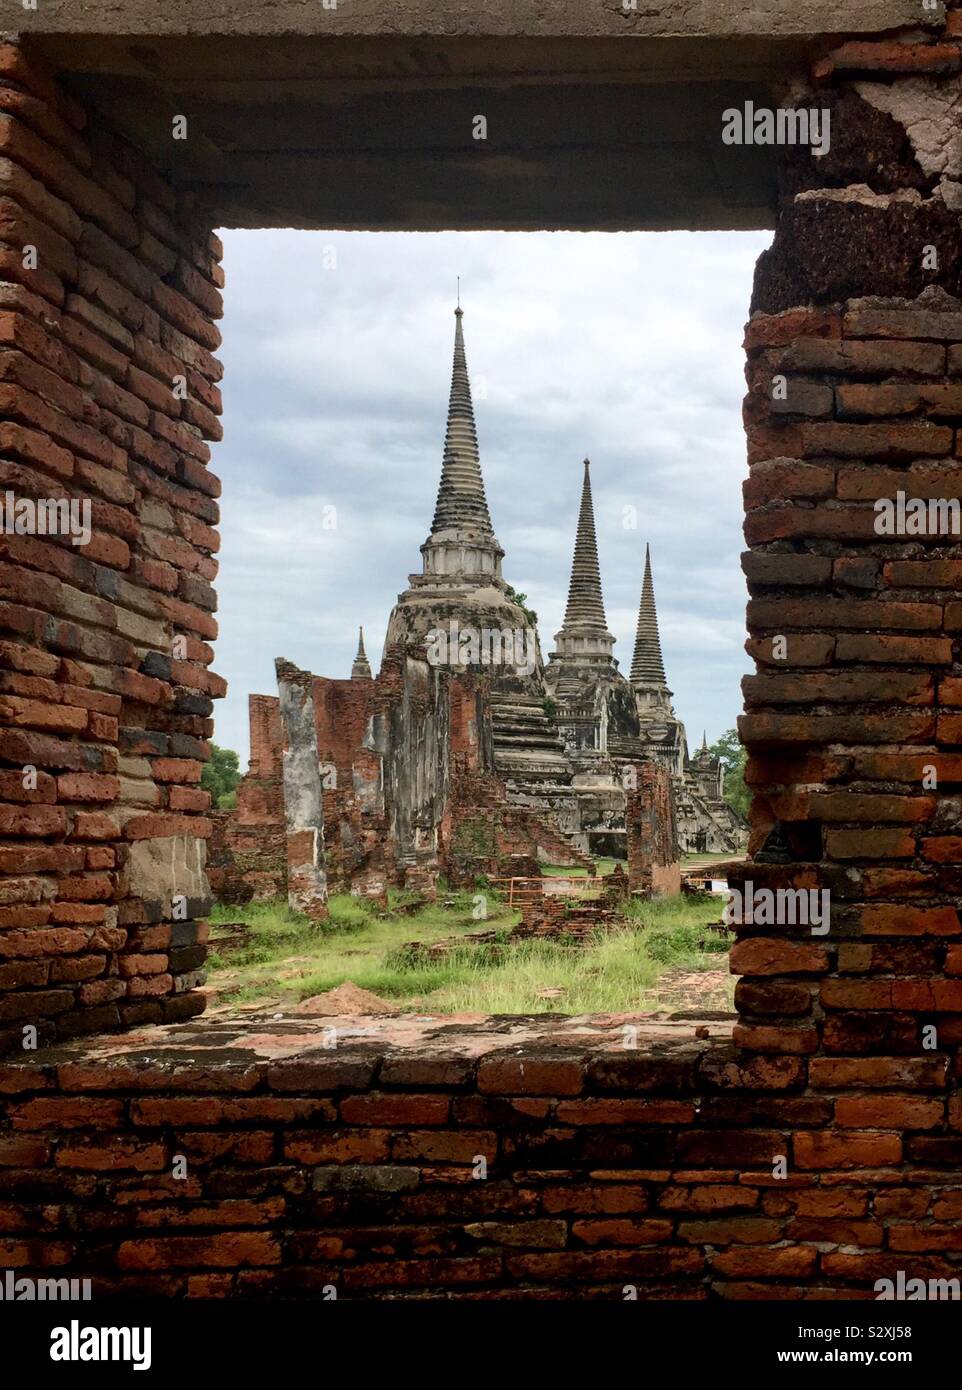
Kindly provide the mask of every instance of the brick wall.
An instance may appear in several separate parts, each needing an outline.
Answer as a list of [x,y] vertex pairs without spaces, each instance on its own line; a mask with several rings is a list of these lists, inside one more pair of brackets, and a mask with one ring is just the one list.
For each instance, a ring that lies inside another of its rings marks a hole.
[[[824,160],[796,151],[781,161],[781,207],[774,244],[759,263],[747,336],[749,393],[745,407],[750,475],[745,485],[749,643],[759,673],[746,679],[742,734],[750,753],[747,776],[753,792],[751,862],[742,875],[754,892],[795,889],[828,894],[830,926],[814,933],[809,926],[742,924],[730,963],[738,973],[736,1041],[761,1052],[848,1056],[851,1075],[898,1074],[910,1057],[955,1079],[962,1028],[962,985],[956,977],[962,842],[957,833],[962,779],[958,681],[962,553],[958,535],[879,534],[878,499],[959,497],[962,448],[962,242],[958,209],[962,172],[957,142],[959,44],[888,43],[847,45],[821,63],[806,104],[830,110],[836,135]],[[913,1159],[955,1146],[942,1099],[924,1108],[937,1135],[898,1150]],[[873,1131],[884,1119],[868,1096],[848,1109]],[[918,100],[927,103],[927,139],[918,130]],[[933,161],[929,146],[945,138],[949,154]]]
[[[115,1057],[76,1050],[53,1066],[11,1068],[3,1080],[9,1107],[0,1140],[0,1172],[7,1201],[0,1259],[21,1272],[92,1277],[94,1297],[120,1291],[207,1297],[285,1293],[314,1298],[333,1285],[339,1298],[505,1296],[623,1300],[627,1286],[641,1299],[872,1298],[879,1278],[960,1276],[959,1111],[951,1112],[952,1136],[941,1144],[930,1135],[942,1116],[943,1069],[936,1059],[904,1058],[894,1063],[746,1056],[720,1041],[657,1041],[607,1018],[573,1036],[564,1023],[519,1021],[512,1031],[503,1018],[476,1025],[424,1025],[434,1036],[401,1044],[345,1036],[326,1054],[300,1024],[251,1024],[252,1038],[224,1024],[190,1027],[193,1036],[165,1037],[164,1061],[148,1040]],[[363,1020],[369,1034],[385,1021]]]
[[[4,1188],[14,1196],[1,1256],[11,1265],[96,1274],[102,1293],[124,1284],[172,1294],[312,1289],[580,1293],[741,1297],[829,1292],[868,1298],[877,1277],[953,1277],[958,1264],[959,1048],[962,1033],[960,605],[958,538],[878,535],[872,518],[878,497],[959,495],[962,358],[958,24],[950,41],[850,45],[820,62],[810,102],[833,110],[835,139],[821,162],[799,152],[783,158],[776,242],[759,264],[747,348],[749,646],[760,668],[745,684],[754,856],[735,884],[830,893],[830,931],[742,920],[730,964],[740,976],[734,1046],[613,1042],[593,1055],[583,1039],[523,1040],[499,1057],[434,1043],[400,1060],[370,1044],[314,1055],[273,1061],[231,1045],[217,1063],[140,1056],[23,1061],[0,1074],[9,1101],[0,1128]],[[3,536],[3,825],[0,929],[5,1037],[36,1019],[42,1036],[189,1013],[202,901],[189,895],[189,921],[172,917],[170,863],[190,889],[190,853],[207,829],[196,781],[209,734],[213,484],[202,436],[216,436],[216,246],[192,212],[126,150],[5,49],[2,132],[6,251],[3,460],[9,485],[32,497],[58,487],[94,501],[95,538],[87,548]],[[170,398],[172,375],[186,374],[190,401]],[[171,1049],[175,1030],[157,1030],[147,1047]],[[38,269],[23,268],[23,244],[40,247]],[[475,1155],[489,1159],[489,1179],[473,1184]],[[171,1176],[174,1155],[188,1156],[187,1179]],[[22,787],[25,763],[40,773],[33,792]],[[187,637],[186,660],[171,655],[178,634]]]
[[[384,899],[388,887],[401,883],[385,808],[382,757],[378,751],[364,744],[371,719],[384,711],[383,683],[367,680],[336,680],[314,676],[313,684],[319,758],[326,769],[323,790],[328,879],[330,892],[350,892],[353,886],[361,895]],[[385,671],[386,683],[394,693],[397,687]]]
[[202,960],[207,893],[202,858],[209,798],[198,786],[212,728],[212,700],[224,687],[207,669],[212,653],[218,480],[208,471],[208,441],[220,437],[216,318],[221,313],[219,245],[186,196],[174,193],[133,150],[80,108],[13,47],[0,50],[0,492],[22,499],[70,499],[90,506],[90,542],[75,546],[68,535],[1,534],[0,546],[0,1044],[18,1049],[36,1027],[39,1040],[193,1015],[203,1006],[193,989]]
[[208,878],[212,892],[219,901],[238,904],[286,896],[287,886],[287,859],[282,777],[283,734],[277,697],[249,695],[250,758],[248,771],[238,783],[234,810],[210,812],[211,833],[207,848]]
[[249,711],[250,745],[249,772],[260,779],[278,779],[281,775],[281,753],[283,733],[278,700],[274,697],[251,694],[248,703]]

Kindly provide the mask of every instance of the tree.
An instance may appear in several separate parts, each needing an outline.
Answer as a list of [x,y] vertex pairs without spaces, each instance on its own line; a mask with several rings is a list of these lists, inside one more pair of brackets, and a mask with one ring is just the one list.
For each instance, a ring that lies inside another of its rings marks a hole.
[[747,818],[750,804],[750,793],[744,781],[744,773],[747,753],[739,738],[737,730],[733,728],[727,731],[710,748],[710,753],[720,761],[724,769],[723,794],[724,800],[744,818]]
[[213,807],[221,809],[229,809],[233,802],[222,806],[222,801],[232,795],[241,777],[238,755],[235,751],[212,744],[211,760],[203,767],[201,778],[201,786],[210,793]]
[[527,595],[516,591],[511,585],[506,585],[506,593],[508,598],[519,606],[523,611],[528,622],[533,627],[537,627],[537,613],[527,607]]

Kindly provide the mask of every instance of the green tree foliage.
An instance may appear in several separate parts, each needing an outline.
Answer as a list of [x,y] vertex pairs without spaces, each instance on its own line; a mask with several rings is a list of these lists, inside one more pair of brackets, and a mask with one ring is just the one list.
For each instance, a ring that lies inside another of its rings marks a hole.
[[516,591],[512,586],[506,585],[506,591],[507,597],[518,605],[524,612],[529,624],[533,627],[536,627],[538,621],[536,612],[527,607],[527,595]]
[[233,793],[240,779],[238,754],[233,750],[221,748],[213,743],[211,758],[204,766],[201,777],[201,786],[210,793],[213,806],[220,809],[229,809],[234,805]]
[[726,802],[743,817],[747,818],[750,801],[750,793],[744,782],[744,772],[747,754],[741,743],[736,729],[731,729],[724,734],[710,748],[711,754],[720,760],[724,769],[723,795]]

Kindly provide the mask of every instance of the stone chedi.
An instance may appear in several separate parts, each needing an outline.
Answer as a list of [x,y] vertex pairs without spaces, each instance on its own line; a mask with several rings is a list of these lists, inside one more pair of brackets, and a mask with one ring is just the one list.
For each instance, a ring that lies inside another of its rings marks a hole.
[[359,630],[359,640],[357,653],[352,665],[351,680],[373,680],[372,670],[364,649],[363,626]]
[[719,760],[710,754],[705,737],[695,760],[689,759],[686,729],[674,710],[663,661],[649,547],[647,546],[631,670],[631,678],[639,729],[638,742],[628,741],[619,750],[626,756],[661,762],[668,768],[671,777],[678,844],[682,853],[704,852],[726,854],[743,851],[747,830],[741,818],[722,798],[723,769]]
[[683,777],[686,751],[684,726],[675,714],[672,703],[672,692],[668,687],[662,654],[651,566],[650,547],[646,545],[645,563],[631,667],[631,683],[634,694],[640,736],[649,747],[649,756],[655,756],[667,763],[674,778]]
[[610,722],[616,732],[637,733],[631,688],[620,673],[613,653],[615,640],[607,625],[601,582],[591,488],[589,460],[585,459],[581,500],[565,616],[546,670],[546,683],[559,708],[559,723],[569,747],[607,752],[607,731]]
[[[409,575],[409,588],[400,595],[388,622],[384,652],[397,645],[420,646],[443,654],[443,662],[452,670],[471,669],[489,676],[495,767],[506,783],[510,801],[552,811],[565,833],[577,834],[577,804],[571,788],[572,769],[547,706],[544,674],[535,617],[519,604],[501,572],[504,552],[495,535],[485,493],[465,351],[462,308],[455,309],[456,322],[452,377],[440,483],[430,535],[421,547],[422,573]],[[459,641],[474,634],[481,638],[480,658]],[[440,633],[443,646],[433,641]]]
[[625,834],[625,790],[609,751],[609,739],[624,741],[638,736],[638,724],[632,688],[620,672],[614,653],[615,638],[608,628],[603,598],[592,497],[589,459],[585,459],[581,498],[566,609],[545,673],[545,682],[556,709],[557,723],[574,770],[573,785],[578,796],[580,846],[596,853],[623,854]]
[[574,770],[573,784],[579,799],[579,845],[595,853],[624,853],[627,768],[650,759],[665,766],[669,775],[675,810],[679,851],[738,852],[744,835],[740,818],[722,801],[722,765],[703,747],[696,760],[689,761],[685,728],[674,710],[662,655],[649,546],[646,550],[630,682],[621,675],[614,653],[614,638],[607,625],[599,564],[589,462],[585,460],[581,499],[565,617],[546,669],[545,683],[556,704],[558,725]]

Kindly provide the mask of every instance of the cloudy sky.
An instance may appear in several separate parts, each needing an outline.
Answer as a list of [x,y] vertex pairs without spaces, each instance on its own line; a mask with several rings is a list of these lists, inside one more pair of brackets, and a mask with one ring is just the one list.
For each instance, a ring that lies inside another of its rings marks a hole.
[[224,442],[214,447],[213,467],[224,483],[216,670],[229,681],[229,695],[215,707],[215,741],[248,757],[247,696],[276,692],[273,659],[280,655],[323,676],[348,677],[360,623],[376,670],[391,606],[420,564],[419,547],[428,534],[439,479],[453,343],[456,278],[460,276],[467,353],[489,508],[505,557],[503,574],[537,612],[544,653],[563,619],[584,457],[590,457],[605,603],[622,671],[629,671],[646,541],[650,542],[666,674],[691,742],[715,738],[733,725],[740,708],[739,679],[745,670],[740,487],[746,470],[740,411],[744,385],[741,343],[754,263],[769,234],[703,233],[356,233],[225,231]]

